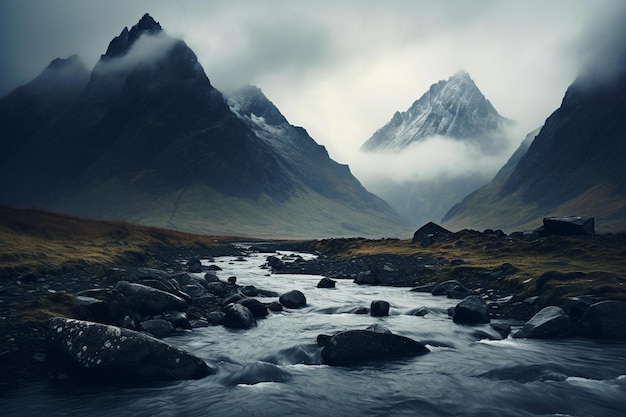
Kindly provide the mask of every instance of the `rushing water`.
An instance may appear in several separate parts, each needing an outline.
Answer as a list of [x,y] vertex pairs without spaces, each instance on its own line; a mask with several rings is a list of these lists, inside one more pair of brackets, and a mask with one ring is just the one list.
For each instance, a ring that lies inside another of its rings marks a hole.
[[[259,268],[267,254],[255,254],[243,262],[220,257],[215,262],[223,268],[219,277],[237,276],[238,284],[255,286],[281,293],[294,289],[302,290],[309,304],[303,309],[272,313],[251,330],[229,330],[220,326],[199,329],[167,340],[215,364],[219,372],[202,380],[118,386],[37,385],[0,396],[0,415],[49,416],[427,416],[626,416],[626,342],[603,342],[584,339],[536,340],[509,339],[498,341],[477,340],[476,330],[490,331],[489,326],[464,326],[453,324],[445,311],[456,302],[448,299],[391,287],[359,286],[348,280],[339,280],[335,289],[317,289],[320,276],[292,275],[271,275]],[[318,334],[331,334],[339,330],[362,329],[374,323],[383,324],[395,333],[426,343],[432,352],[416,358],[352,367],[331,367],[320,364],[319,351],[315,343]],[[390,316],[381,318],[345,313],[353,307],[367,307],[377,298],[391,302]],[[422,317],[406,314],[409,310],[425,306],[430,312]]]

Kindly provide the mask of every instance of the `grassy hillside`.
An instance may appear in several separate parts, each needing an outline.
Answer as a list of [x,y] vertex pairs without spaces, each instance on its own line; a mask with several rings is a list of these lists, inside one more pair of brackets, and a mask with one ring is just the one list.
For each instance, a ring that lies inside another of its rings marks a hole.
[[335,258],[351,259],[362,256],[377,255],[423,256],[441,259],[466,261],[461,265],[450,265],[436,268],[433,278],[438,281],[462,278],[471,283],[474,279],[471,270],[493,270],[506,263],[513,265],[518,271],[502,280],[483,284],[512,289],[525,296],[538,295],[543,297],[546,302],[562,297],[589,294],[601,297],[626,300],[626,233],[603,235],[562,237],[554,236],[531,241],[513,240],[499,237],[495,234],[464,231],[442,238],[427,248],[407,240],[331,239],[311,242],[307,245],[310,250],[317,250]]
[[193,249],[209,251],[229,250],[230,244],[236,238],[219,236],[204,236],[118,222],[88,220],[39,210],[19,209],[0,207],[0,277],[16,272],[35,271],[42,272],[84,264],[99,265],[114,265],[120,263],[140,262],[149,264],[151,257],[150,252],[162,249]]

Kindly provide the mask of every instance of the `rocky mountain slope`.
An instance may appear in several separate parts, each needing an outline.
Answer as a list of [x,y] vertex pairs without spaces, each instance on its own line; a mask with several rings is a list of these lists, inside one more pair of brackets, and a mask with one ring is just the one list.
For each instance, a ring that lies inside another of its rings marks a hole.
[[596,217],[596,230],[611,231],[626,229],[626,166],[623,162],[626,148],[626,72],[622,71],[620,75],[598,82],[591,83],[584,77],[579,78],[568,89],[560,107],[548,119],[528,149],[512,168],[510,163],[491,183],[471,194],[449,212],[444,219],[444,225],[449,228],[500,228],[504,230],[525,229],[532,228],[542,217],[574,215]]
[[[485,172],[479,161],[481,156],[497,156],[506,151],[508,145],[505,129],[513,125],[512,121],[501,116],[478,88],[468,73],[462,71],[447,79],[435,83],[405,112],[396,112],[391,120],[372,135],[361,147],[362,152],[383,154],[388,158],[395,155],[400,161],[406,152],[417,156],[421,151],[419,145],[428,143],[430,150],[447,140],[458,144],[454,152],[462,154],[472,152],[471,162],[474,166],[469,166],[467,172],[442,175],[432,179],[416,178],[399,182],[393,178],[369,178],[366,183],[367,187],[385,200],[397,211],[412,222],[413,226],[418,227],[430,221],[439,222],[450,208],[473,190],[489,182],[496,170]],[[450,149],[450,145],[445,145],[445,149]],[[448,171],[455,171],[448,166]]]
[[503,128],[512,122],[501,116],[478,88],[467,72],[461,71],[446,80],[442,80],[430,86],[429,90],[413,103],[406,112],[396,112],[390,121],[376,132],[360,148],[365,151],[400,150],[415,142],[437,135],[455,139],[469,141],[487,148],[493,146],[494,137]]
[[[154,19],[146,14],[139,22],[113,39],[86,81],[84,77],[68,77],[84,82],[59,86],[67,100],[54,106],[55,112],[41,116],[39,125],[31,129],[16,123],[11,136],[3,136],[0,146],[6,151],[0,174],[0,203],[16,206],[44,208],[93,218],[121,220],[201,233],[280,237],[367,236],[394,236],[408,233],[403,222],[383,201],[366,191],[350,173],[347,167],[338,164],[301,129],[290,126],[275,107],[283,130],[264,130],[232,111],[221,92],[213,87],[192,50],[181,40],[168,36]],[[1,117],[22,120],[14,114],[42,99],[33,82],[21,88],[22,103],[12,104],[19,89],[0,100]],[[246,110],[248,119],[275,121],[270,117],[254,113],[258,109],[251,107]],[[69,71],[77,65],[74,58],[56,63]]]

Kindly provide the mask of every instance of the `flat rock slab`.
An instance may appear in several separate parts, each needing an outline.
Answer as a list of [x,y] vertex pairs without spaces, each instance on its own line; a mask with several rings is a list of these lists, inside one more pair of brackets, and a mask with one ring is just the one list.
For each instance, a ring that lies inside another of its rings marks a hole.
[[159,379],[179,380],[190,379],[199,379],[215,372],[202,359],[158,339],[142,333],[114,326],[78,320],[56,317],[49,320],[48,327],[47,343],[52,353],[70,373],[77,373],[89,377],[97,377],[119,381],[142,379],[146,380]]

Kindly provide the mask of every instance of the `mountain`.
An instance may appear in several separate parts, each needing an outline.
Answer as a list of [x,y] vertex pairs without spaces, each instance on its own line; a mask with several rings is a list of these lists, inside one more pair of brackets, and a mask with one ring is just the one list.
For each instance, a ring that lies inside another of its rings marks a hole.
[[445,216],[444,225],[449,228],[498,228],[508,231],[519,229],[532,229],[541,225],[542,217],[574,215],[595,217],[597,231],[612,231],[626,229],[626,165],[623,161],[626,153],[626,70],[619,75],[600,82],[590,82],[584,77],[579,77],[568,89],[559,108],[547,120],[528,149],[512,168],[510,163],[491,183],[469,195]]
[[[0,203],[22,207],[36,207],[99,219],[112,219],[202,233],[266,237],[307,238],[342,236],[395,236],[411,232],[396,213],[383,201],[366,191],[345,166],[338,164],[300,128],[293,127],[260,92],[253,89],[235,95],[243,105],[234,113],[221,92],[213,87],[192,50],[181,40],[168,36],[157,21],[147,14],[130,29],[126,28],[112,41],[84,83],[48,116],[42,115],[40,126],[30,129],[17,122],[13,136],[2,138],[2,149],[8,150],[0,172]],[[36,80],[23,87],[26,102],[35,102],[42,97],[33,86]],[[16,109],[11,100],[19,89],[0,100],[0,109]],[[1,117],[10,117],[12,113],[3,111]],[[273,114],[263,113],[262,106]]]
[[[433,179],[416,179],[399,182],[392,178],[369,178],[365,184],[370,190],[384,199],[399,213],[410,221],[415,228],[432,221],[439,222],[450,208],[475,189],[489,182],[496,170],[486,171],[480,164],[480,157],[501,157],[507,149],[508,143],[505,130],[514,122],[501,116],[478,88],[467,72],[461,71],[447,79],[434,84],[404,112],[396,112],[391,120],[377,131],[362,145],[361,150],[370,154],[383,154],[388,158],[396,156],[399,165],[403,165],[401,161],[407,159],[405,155],[419,155],[421,145],[429,146],[430,152],[441,143],[448,150],[452,149],[458,154],[473,153],[465,158],[472,164],[467,172],[442,175]],[[452,148],[445,141],[459,145]]]
[[446,80],[442,80],[430,86],[429,90],[413,103],[406,112],[396,112],[390,121],[372,135],[360,148],[364,151],[400,150],[414,143],[436,135],[454,139],[468,141],[486,147],[493,146],[493,136],[498,134],[505,126],[512,124],[509,120],[499,115],[495,108],[483,95],[467,72],[461,71]]

